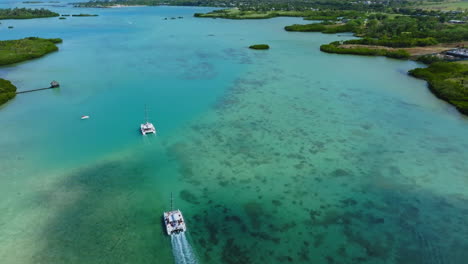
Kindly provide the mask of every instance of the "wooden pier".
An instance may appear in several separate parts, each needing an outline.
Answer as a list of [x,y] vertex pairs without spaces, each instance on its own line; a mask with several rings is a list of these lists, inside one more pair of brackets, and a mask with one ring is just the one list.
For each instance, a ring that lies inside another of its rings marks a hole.
[[29,90],[16,92],[16,94],[26,93],[38,91],[42,90],[51,89],[58,88],[56,87],[49,87],[47,88],[42,88]]
[[52,83],[51,81],[51,86],[46,88],[43,88],[28,90],[16,92],[16,94],[19,94],[32,92],[44,90],[49,89],[59,88],[60,86],[58,82],[54,81]]

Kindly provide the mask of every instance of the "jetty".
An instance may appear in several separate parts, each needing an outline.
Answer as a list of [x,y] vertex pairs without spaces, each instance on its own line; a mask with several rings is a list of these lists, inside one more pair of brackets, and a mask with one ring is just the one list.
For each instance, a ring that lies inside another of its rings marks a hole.
[[44,90],[58,88],[60,87],[60,84],[56,81],[52,81],[50,84],[50,86],[46,88],[41,88],[28,90],[16,92],[16,94],[19,94],[32,92]]

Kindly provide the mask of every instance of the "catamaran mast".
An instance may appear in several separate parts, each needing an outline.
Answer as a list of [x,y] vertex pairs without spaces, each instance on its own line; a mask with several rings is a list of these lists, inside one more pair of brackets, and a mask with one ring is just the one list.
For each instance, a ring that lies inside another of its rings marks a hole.
[[147,105],[145,105],[145,122],[148,123],[147,107]]

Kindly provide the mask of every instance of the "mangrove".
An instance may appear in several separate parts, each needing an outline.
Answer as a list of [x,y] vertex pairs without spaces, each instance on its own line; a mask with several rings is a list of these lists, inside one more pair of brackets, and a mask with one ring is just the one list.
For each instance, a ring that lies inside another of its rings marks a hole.
[[52,39],[46,39],[34,37],[23,38],[25,39],[14,40],[10,40],[0,41],[0,65],[4,65],[16,63],[36,58],[43,56],[47,54],[58,50],[57,44],[62,42],[62,40],[58,38]]
[[290,26],[286,26],[284,29],[287,31],[306,32],[318,32],[331,34],[347,32],[351,32],[354,30],[353,29],[350,25],[346,24],[334,24],[318,23],[315,23],[311,24],[306,24],[302,25],[300,24],[295,24]]
[[340,46],[340,42],[336,41],[329,44],[325,44],[320,46],[320,50],[324,52],[330,53],[343,54],[362,55],[371,56],[383,56],[391,58],[400,59],[407,59],[411,56],[407,51],[400,49],[396,50],[382,49],[377,48],[359,47],[350,47],[344,48]]
[[250,49],[263,50],[269,49],[270,48],[269,45],[265,44],[257,44],[249,46]]
[[0,105],[4,104],[5,103],[10,100],[16,96],[16,86],[13,85],[10,81],[0,78]]
[[14,9],[0,9],[0,19],[27,19],[40,18],[55,17],[59,16],[59,14],[46,9],[41,8],[41,9],[18,8],[17,8],[12,8]]
[[428,68],[417,68],[409,71],[410,75],[427,81],[429,89],[439,98],[453,105],[462,113],[468,115],[468,64],[464,64],[453,62],[435,62],[430,64]]

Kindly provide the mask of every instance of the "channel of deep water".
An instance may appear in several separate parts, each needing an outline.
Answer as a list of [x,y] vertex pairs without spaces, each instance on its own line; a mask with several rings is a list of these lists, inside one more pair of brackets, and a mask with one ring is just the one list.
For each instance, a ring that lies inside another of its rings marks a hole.
[[[0,108],[0,258],[2,263],[174,263],[170,240],[163,229],[162,212],[170,208],[170,193],[174,192],[175,206],[183,212],[188,228],[187,239],[200,263],[463,263],[468,253],[468,228],[465,222],[468,210],[468,139],[468,120],[447,104],[435,98],[426,88],[426,83],[408,76],[407,71],[420,65],[414,62],[383,58],[327,54],[319,51],[319,45],[352,36],[285,32],[283,26],[303,22],[297,18],[279,18],[264,20],[194,19],[193,12],[209,12],[210,8],[176,7],[134,7],[114,9],[77,9],[45,3],[39,6],[61,13],[92,13],[100,16],[1,21],[0,40],[33,36],[64,39],[59,51],[36,60],[0,68],[0,77],[11,80],[20,90],[39,88],[54,80],[61,82],[61,88],[20,95]],[[140,136],[139,127],[144,118],[145,104],[159,132],[157,136]],[[267,42],[272,49],[265,51],[249,50],[248,45]],[[12,1],[0,7],[27,6]],[[80,120],[81,115],[90,115],[90,120]]]

